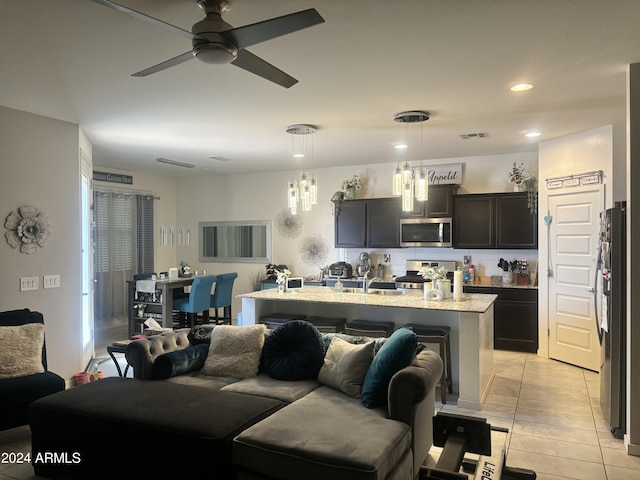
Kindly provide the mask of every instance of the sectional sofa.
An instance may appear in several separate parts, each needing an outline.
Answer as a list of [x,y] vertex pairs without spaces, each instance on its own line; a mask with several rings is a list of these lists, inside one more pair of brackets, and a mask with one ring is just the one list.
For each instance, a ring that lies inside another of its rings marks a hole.
[[299,321],[268,331],[261,325],[246,327],[216,326],[177,331],[132,342],[126,350],[126,359],[133,368],[135,378],[110,378],[53,395],[34,403],[30,409],[34,459],[41,452],[75,452],[80,461],[61,464],[34,463],[36,474],[46,477],[62,475],[74,478],[106,478],[125,468],[130,475],[239,479],[390,479],[414,480],[432,445],[432,419],[435,407],[434,389],[443,369],[439,354],[420,348],[412,331],[396,331],[388,340],[319,333],[310,323]]

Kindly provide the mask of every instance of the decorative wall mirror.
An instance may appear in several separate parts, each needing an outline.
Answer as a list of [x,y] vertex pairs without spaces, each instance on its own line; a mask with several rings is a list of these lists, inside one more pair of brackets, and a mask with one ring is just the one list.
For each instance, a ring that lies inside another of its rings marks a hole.
[[199,222],[199,254],[201,262],[270,263],[271,251],[271,220],[263,221],[236,221],[214,222]]

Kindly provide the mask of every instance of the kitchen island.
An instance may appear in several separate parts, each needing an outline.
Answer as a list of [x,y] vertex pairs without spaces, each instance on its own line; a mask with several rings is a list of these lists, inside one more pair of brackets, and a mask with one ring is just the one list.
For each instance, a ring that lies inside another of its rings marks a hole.
[[465,294],[462,300],[424,300],[422,291],[375,291],[365,294],[361,292],[337,293],[330,287],[306,287],[302,289],[288,292],[269,290],[238,295],[242,300],[242,325],[257,324],[262,316],[276,312],[283,313],[345,318],[349,321],[357,319],[394,322],[397,328],[407,323],[450,327],[453,386],[459,393],[458,407],[480,410],[488,392],[493,378],[493,304],[497,296],[490,294]]

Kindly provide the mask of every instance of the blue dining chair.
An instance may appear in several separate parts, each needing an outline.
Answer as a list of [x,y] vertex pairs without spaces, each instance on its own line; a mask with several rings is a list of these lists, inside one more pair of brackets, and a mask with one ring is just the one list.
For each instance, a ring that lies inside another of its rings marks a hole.
[[[236,272],[218,275],[214,292],[210,297],[210,308],[215,309],[215,315],[213,318],[216,324],[227,324],[231,325],[232,321],[232,314],[231,310],[232,300],[232,291],[234,282],[238,275]],[[219,316],[218,311],[219,307],[223,309],[223,317]]]
[[193,327],[198,313],[203,312],[203,319],[204,323],[209,323],[209,308],[211,292],[213,285],[216,281],[216,275],[209,275],[205,276],[199,276],[195,278],[191,286],[191,290],[187,298],[174,300],[173,309],[187,314],[189,326]]

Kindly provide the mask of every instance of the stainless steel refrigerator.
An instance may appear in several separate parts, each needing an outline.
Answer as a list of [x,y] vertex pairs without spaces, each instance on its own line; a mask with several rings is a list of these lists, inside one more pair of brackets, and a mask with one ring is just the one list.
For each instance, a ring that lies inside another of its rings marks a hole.
[[626,260],[625,203],[621,202],[614,207],[601,212],[601,230],[600,234],[601,250],[599,276],[599,287],[595,288],[601,292],[601,313],[600,328],[602,351],[602,357],[600,377],[600,402],[604,417],[608,422],[611,432],[615,438],[622,438],[625,432],[626,417],[625,412],[626,390]]

